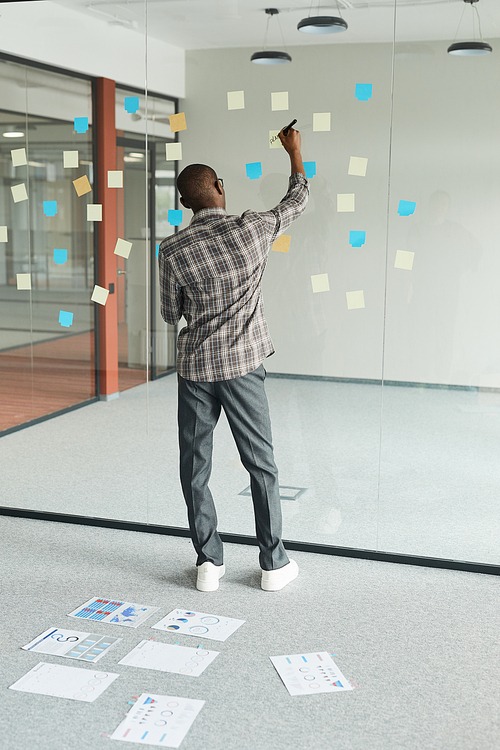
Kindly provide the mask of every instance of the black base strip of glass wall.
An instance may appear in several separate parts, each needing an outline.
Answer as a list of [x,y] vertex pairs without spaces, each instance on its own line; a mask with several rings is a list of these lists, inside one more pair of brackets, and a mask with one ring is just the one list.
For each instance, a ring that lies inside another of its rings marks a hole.
[[[500,566],[486,563],[478,563],[447,559],[383,552],[373,550],[352,548],[284,540],[284,546],[288,550],[330,555],[426,567],[456,570],[493,575],[500,575]],[[171,536],[190,537],[189,529],[159,525],[47,512],[16,508],[0,507],[0,515],[6,516],[64,523],[68,523]],[[219,532],[223,542],[257,546],[257,542],[254,537],[223,532]]]

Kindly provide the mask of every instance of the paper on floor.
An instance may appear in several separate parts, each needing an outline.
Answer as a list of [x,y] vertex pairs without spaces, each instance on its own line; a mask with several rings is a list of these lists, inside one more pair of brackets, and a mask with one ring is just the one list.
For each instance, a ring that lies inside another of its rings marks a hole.
[[224,641],[240,627],[246,621],[233,618],[216,616],[205,613],[188,611],[180,609],[175,609],[158,622],[153,628],[166,631],[206,638],[219,641]]
[[158,611],[159,607],[153,607],[115,600],[110,600],[102,598],[92,598],[69,614],[70,616],[88,620],[104,622],[121,625],[129,627],[137,627],[148,619],[154,612]]
[[119,675],[115,673],[63,666],[56,664],[42,662],[37,665],[9,688],[14,690],[88,702],[93,702]]
[[331,657],[326,651],[313,653],[270,657],[272,662],[290,695],[308,695],[329,692],[327,693],[349,690],[353,689],[349,682],[344,676]]
[[118,663],[122,664],[142,668],[193,676],[199,676],[210,663],[215,659],[219,652],[193,648],[163,643],[152,640],[143,640]]
[[179,747],[205,702],[201,700],[195,700],[174,696],[167,696],[143,693],[111,736],[110,739],[167,747]]

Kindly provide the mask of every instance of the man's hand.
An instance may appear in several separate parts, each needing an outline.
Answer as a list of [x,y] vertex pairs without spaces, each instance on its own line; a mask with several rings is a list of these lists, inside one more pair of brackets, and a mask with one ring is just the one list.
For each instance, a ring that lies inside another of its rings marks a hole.
[[301,149],[301,137],[300,132],[292,128],[290,128],[285,136],[282,129],[278,134],[281,142],[286,151],[290,154],[294,151],[300,153]]

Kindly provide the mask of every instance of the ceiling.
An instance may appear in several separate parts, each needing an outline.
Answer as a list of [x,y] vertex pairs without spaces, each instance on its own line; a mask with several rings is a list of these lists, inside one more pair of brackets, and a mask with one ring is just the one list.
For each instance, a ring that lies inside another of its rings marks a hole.
[[[202,49],[232,47],[251,47],[262,49],[268,17],[263,8],[273,6],[264,0],[146,0],[94,0],[54,0],[59,4],[92,16],[111,25],[121,25],[144,33],[147,24],[148,36],[159,39],[185,49]],[[280,14],[270,19],[267,48],[280,49],[297,45],[390,42],[393,37],[395,0],[338,0],[309,3],[305,0],[283,0],[282,4],[276,4]],[[463,17],[457,40],[472,39],[472,6],[462,0],[397,0],[396,39],[402,42],[442,40],[453,42],[463,13]],[[301,18],[311,15],[339,15],[338,7],[350,27],[342,34],[312,35],[298,32],[296,27]],[[475,7],[479,12],[484,40],[500,37],[500,0],[480,0]]]

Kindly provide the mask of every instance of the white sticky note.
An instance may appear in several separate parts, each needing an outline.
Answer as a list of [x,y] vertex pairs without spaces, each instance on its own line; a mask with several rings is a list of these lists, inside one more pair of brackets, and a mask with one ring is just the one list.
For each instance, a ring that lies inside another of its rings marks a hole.
[[87,204],[87,221],[102,221],[102,204]]
[[14,167],[26,165],[27,163],[26,152],[26,148],[15,149],[11,150],[12,163]]
[[327,272],[326,274],[311,275],[311,277],[313,292],[314,293],[330,291],[328,276]]
[[227,92],[227,102],[228,110],[245,109],[244,95],[244,91],[242,90],[238,91]]
[[174,143],[166,143],[166,160],[169,161],[178,160],[182,160],[182,145],[179,141]]
[[123,171],[119,170],[115,171],[108,171],[107,174],[108,179],[107,184],[108,188],[123,188]]
[[15,203],[23,201],[28,199],[28,197],[25,184],[23,183],[11,187],[12,196]]
[[412,270],[414,258],[415,253],[413,252],[398,250],[396,256],[394,267],[405,270]]
[[363,289],[359,291],[346,292],[347,304],[348,309],[356,309],[365,308],[364,295]]
[[367,158],[350,156],[350,159],[348,173],[349,175],[362,176],[366,176],[366,173],[368,160]]
[[355,194],[337,194],[337,212],[355,212]]
[[17,290],[31,290],[31,275],[28,273],[19,273],[16,275],[17,279]]
[[95,284],[91,299],[91,301],[96,302],[102,305],[105,305],[109,294],[109,290],[99,286]]
[[272,111],[287,110],[289,109],[288,92],[287,91],[283,92],[277,92],[271,93],[271,105]]
[[331,112],[325,113],[313,113],[313,131],[331,131]]
[[270,130],[269,133],[269,142],[270,148],[283,148],[283,146],[278,136],[279,130]]
[[63,168],[74,168],[79,166],[79,153],[76,149],[76,151],[63,151]]
[[132,247],[132,243],[119,238],[116,243],[115,249],[114,250],[114,254],[116,254],[127,259],[129,257]]
[[0,226],[0,242],[7,242],[8,240],[8,227],[6,226]]

